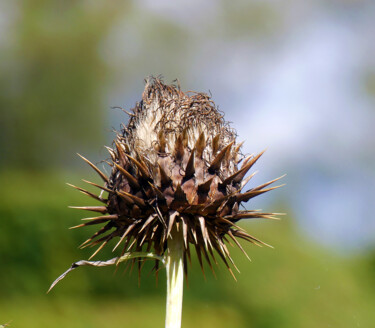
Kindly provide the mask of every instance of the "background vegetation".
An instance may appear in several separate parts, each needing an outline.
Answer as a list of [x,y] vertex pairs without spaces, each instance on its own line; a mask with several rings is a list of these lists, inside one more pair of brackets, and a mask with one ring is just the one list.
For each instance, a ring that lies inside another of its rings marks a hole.
[[[110,106],[132,107],[143,91],[142,79],[149,74],[164,74],[168,82],[179,76],[184,89],[208,90],[211,81],[219,95],[215,99],[230,121],[232,109],[226,97],[242,97],[236,88],[225,91],[214,74],[207,78],[214,71],[220,76],[231,76],[222,65],[209,67],[211,59],[206,57],[211,41],[215,53],[228,52],[228,63],[241,49],[241,44],[266,49],[270,41],[286,32],[285,15],[297,7],[293,0],[283,9],[271,2],[237,2],[231,7],[218,1],[220,12],[213,12],[207,4],[194,7],[184,2],[186,13],[175,15],[176,8],[163,1],[156,8],[151,2],[95,1],[21,1],[0,3],[0,19],[2,30],[0,37],[0,221],[0,325],[11,321],[11,327],[162,327],[164,323],[165,293],[164,272],[160,272],[159,285],[144,269],[140,287],[136,275],[109,267],[99,268],[84,267],[75,271],[46,296],[50,283],[76,260],[89,258],[91,249],[78,250],[77,246],[90,234],[88,230],[67,230],[81,219],[84,213],[67,209],[67,205],[85,205],[93,202],[67,186],[66,181],[80,186],[84,177],[99,182],[88,167],[75,156],[75,152],[81,152],[96,162],[107,157],[102,145],[111,143],[111,126],[117,127],[127,119],[122,113],[111,110]],[[205,281],[197,263],[193,261],[188,287],[184,293],[183,327],[254,327],[258,328],[285,327],[371,327],[375,319],[375,254],[372,242],[346,254],[346,248],[328,247],[325,239],[312,234],[302,223],[306,217],[298,211],[301,200],[291,202],[289,197],[301,167],[305,170],[316,169],[313,164],[306,165],[297,160],[298,168],[281,163],[277,173],[287,172],[290,184],[261,206],[267,209],[289,213],[282,221],[240,223],[255,235],[274,246],[275,250],[244,245],[253,262],[249,262],[234,248],[233,256],[241,272],[236,283],[221,265],[216,280],[207,267]],[[367,68],[364,81],[366,92],[372,97],[372,68]],[[344,10],[348,4],[333,1],[330,5],[322,5],[319,10],[325,13],[331,10],[330,6]],[[373,148],[368,148],[364,160],[372,168]],[[100,259],[111,258],[110,246],[101,252]],[[357,7],[357,14],[365,11],[367,2],[363,1]],[[360,213],[352,213],[351,219],[361,224]],[[256,148],[267,146],[260,140],[256,140]],[[343,184],[341,191],[350,191],[350,185]],[[373,188],[367,189],[370,200],[374,195]],[[277,139],[280,135],[271,133],[271,139]],[[348,234],[344,237],[350,242],[352,235]],[[225,42],[231,42],[231,47],[224,47]],[[335,207],[330,216],[336,217]]]
[[[75,225],[83,215],[67,208],[68,204],[87,204],[87,199],[63,184],[68,174],[72,183],[80,183],[79,177],[73,173],[52,172],[30,173],[11,171],[1,175],[2,186],[0,194],[1,204],[1,232],[0,255],[2,263],[0,273],[1,288],[0,309],[0,319],[4,322],[12,320],[15,327],[108,327],[115,325],[138,327],[163,326],[165,301],[164,272],[160,272],[159,284],[144,270],[139,288],[136,274],[123,273],[122,266],[115,274],[114,267],[98,268],[83,267],[73,272],[49,294],[45,294],[51,282],[75,261],[89,256],[91,249],[78,250],[77,247],[89,233],[80,229],[68,231],[67,227]],[[308,242],[295,230],[293,220],[290,216],[288,220],[242,224],[250,231],[273,245],[275,250],[244,245],[253,260],[249,263],[241,253],[233,249],[234,257],[241,272],[236,283],[221,264],[215,279],[207,266],[205,282],[197,262],[193,263],[188,287],[185,291],[183,322],[185,327],[203,326],[212,327],[325,327],[370,327],[375,319],[373,309],[375,305],[373,278],[373,258],[368,256],[345,259],[339,258],[328,251]],[[108,246],[99,257],[105,259],[113,257]]]

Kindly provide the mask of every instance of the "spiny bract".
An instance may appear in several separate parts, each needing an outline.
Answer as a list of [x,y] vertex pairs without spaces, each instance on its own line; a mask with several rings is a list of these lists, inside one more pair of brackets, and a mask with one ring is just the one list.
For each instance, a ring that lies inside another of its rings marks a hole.
[[[92,257],[113,238],[119,238],[114,250],[121,245],[123,254],[127,251],[151,250],[160,255],[166,251],[168,237],[173,227],[177,226],[182,229],[184,244],[184,270],[190,255],[189,245],[193,244],[203,271],[202,254],[212,269],[211,260],[217,263],[214,254],[214,249],[231,272],[229,261],[234,265],[226,245],[229,237],[243,251],[236,238],[241,238],[257,245],[265,244],[236,225],[237,220],[249,218],[274,218],[273,213],[264,213],[248,210],[239,210],[240,205],[256,196],[278,187],[266,188],[278,179],[273,180],[242,193],[244,187],[253,175],[245,176],[262,154],[245,157],[240,153],[241,143],[237,143],[235,132],[223,118],[208,95],[203,93],[183,93],[178,86],[164,84],[160,79],[150,78],[146,82],[141,102],[129,114],[129,123],[118,132],[112,148],[107,147],[111,157],[108,163],[112,168],[109,178],[89,161],[81,156],[100,176],[104,182],[104,186],[88,182],[107,193],[106,199],[78,187],[74,187],[82,192],[102,202],[104,206],[86,206],[77,208],[101,213],[98,217],[88,218],[86,222],[76,227],[106,223],[103,227],[81,245],[84,246],[101,244]],[[156,260],[155,268],[159,267]]]

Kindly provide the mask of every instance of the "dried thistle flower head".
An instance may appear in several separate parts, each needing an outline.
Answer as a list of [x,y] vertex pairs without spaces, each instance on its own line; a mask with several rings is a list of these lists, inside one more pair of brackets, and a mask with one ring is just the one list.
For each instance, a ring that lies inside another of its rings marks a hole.
[[274,218],[273,214],[249,210],[240,210],[240,206],[256,196],[278,187],[269,187],[276,179],[243,192],[243,189],[253,175],[245,176],[262,154],[245,157],[241,154],[241,143],[237,142],[235,132],[224,119],[209,96],[203,93],[183,93],[178,86],[165,84],[159,79],[151,78],[147,80],[142,99],[132,111],[129,122],[117,135],[112,148],[108,148],[111,158],[108,163],[112,168],[109,178],[93,164],[83,157],[87,163],[92,166],[104,181],[104,186],[95,185],[107,193],[107,198],[97,196],[81,188],[75,187],[80,191],[102,202],[104,206],[87,206],[78,208],[100,213],[100,216],[92,218],[77,227],[99,224],[104,224],[94,235],[83,243],[82,247],[101,244],[92,256],[96,255],[111,239],[118,238],[114,250],[118,247],[122,249],[122,255],[126,252],[152,251],[161,256],[166,252],[171,231],[176,228],[181,232],[183,240],[183,258],[185,270],[187,261],[190,257],[190,245],[194,246],[203,271],[203,257],[212,269],[211,261],[216,262],[215,251],[231,272],[230,263],[234,264],[225,243],[230,239],[244,252],[237,238],[243,239],[257,245],[265,244],[237,226],[236,222],[241,219],[266,218]]

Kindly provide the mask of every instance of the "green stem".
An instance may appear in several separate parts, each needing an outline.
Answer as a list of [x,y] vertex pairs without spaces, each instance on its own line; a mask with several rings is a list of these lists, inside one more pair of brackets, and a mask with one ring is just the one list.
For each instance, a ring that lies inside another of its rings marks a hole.
[[180,328],[181,326],[182,303],[183,297],[183,240],[181,228],[176,227],[172,229],[171,234],[167,242],[167,249],[165,257],[165,261],[167,276],[167,295],[165,328]]

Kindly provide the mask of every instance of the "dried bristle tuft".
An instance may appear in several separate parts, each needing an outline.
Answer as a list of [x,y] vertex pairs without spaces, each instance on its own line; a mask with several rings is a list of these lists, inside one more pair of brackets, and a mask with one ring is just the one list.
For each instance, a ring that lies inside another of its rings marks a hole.
[[[141,251],[143,246],[162,256],[167,247],[167,239],[174,225],[182,226],[185,251],[185,256],[190,260],[189,244],[194,244],[203,271],[202,259],[205,258],[211,268],[210,258],[217,264],[214,254],[215,250],[232,274],[229,263],[233,263],[225,243],[230,239],[246,254],[236,239],[240,238],[260,246],[265,244],[245,232],[235,224],[239,219],[274,218],[273,214],[239,210],[241,204],[258,195],[275,188],[265,188],[278,179],[241,193],[241,189],[249,180],[245,175],[262,154],[246,158],[240,168],[240,163],[244,158],[240,152],[241,143],[237,143],[235,130],[231,128],[208,95],[203,93],[184,93],[174,85],[166,85],[160,79],[148,78],[141,101],[132,110],[128,125],[117,133],[113,149],[109,148],[112,172],[108,178],[92,163],[81,156],[100,176],[105,182],[103,190],[109,194],[106,198],[98,197],[83,189],[76,187],[80,191],[104,203],[106,206],[86,206],[78,209],[100,212],[106,215],[91,219],[78,227],[106,222],[105,226],[85,242],[84,246],[101,244],[93,256],[108,242],[115,237],[120,237],[114,249],[122,246],[122,253],[129,251]],[[100,239],[94,239],[100,235]]]

